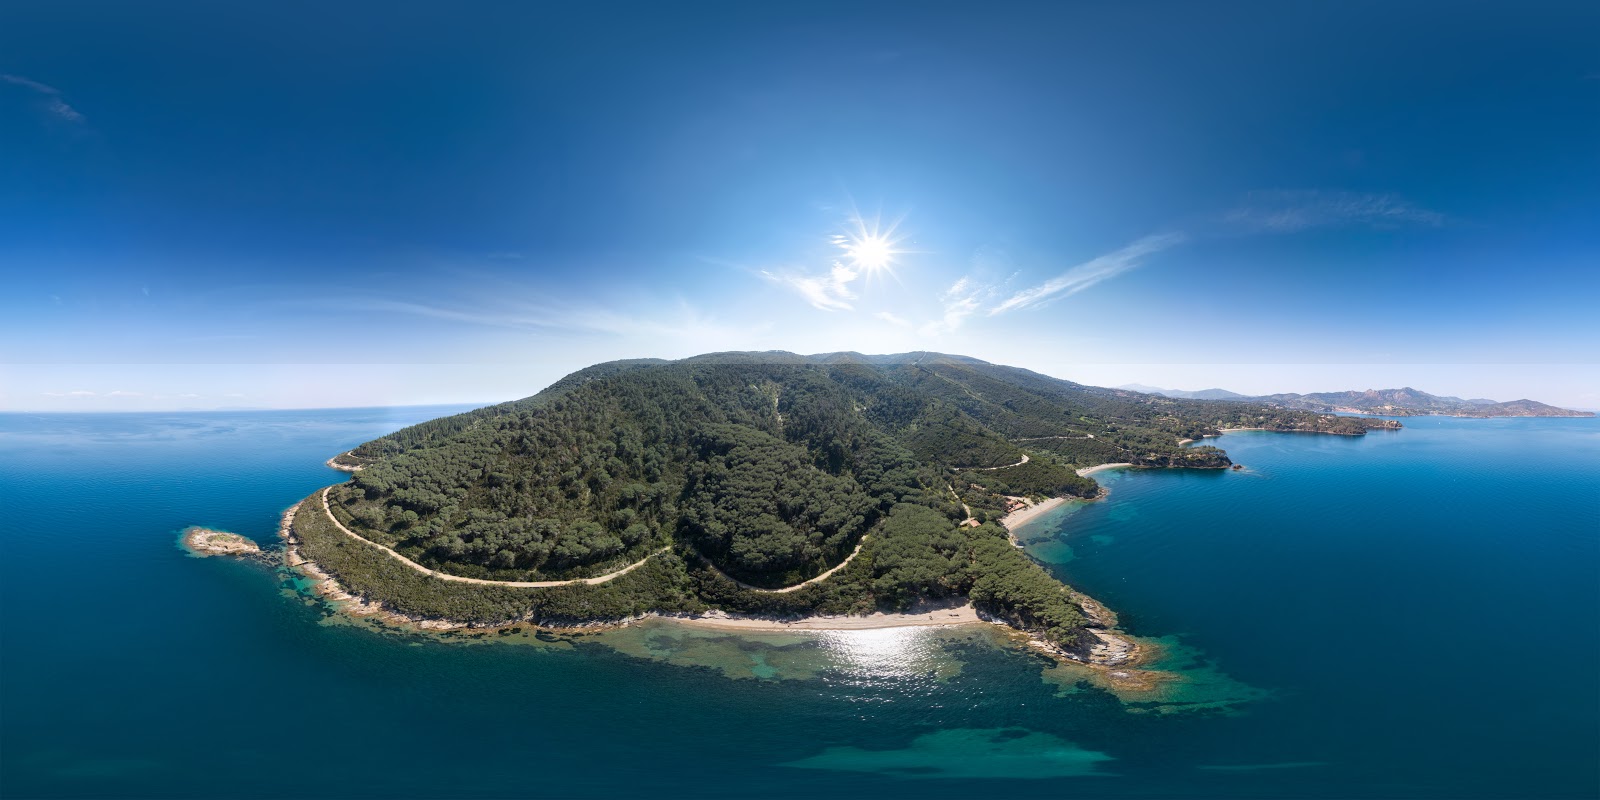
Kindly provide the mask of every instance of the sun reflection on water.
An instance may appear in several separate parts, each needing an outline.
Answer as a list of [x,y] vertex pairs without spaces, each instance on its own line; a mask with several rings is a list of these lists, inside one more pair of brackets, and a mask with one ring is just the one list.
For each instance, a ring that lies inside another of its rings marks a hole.
[[820,645],[832,654],[842,669],[875,678],[915,677],[938,671],[941,662],[949,659],[942,652],[937,638],[918,628],[883,628],[885,629],[822,631],[817,633]]

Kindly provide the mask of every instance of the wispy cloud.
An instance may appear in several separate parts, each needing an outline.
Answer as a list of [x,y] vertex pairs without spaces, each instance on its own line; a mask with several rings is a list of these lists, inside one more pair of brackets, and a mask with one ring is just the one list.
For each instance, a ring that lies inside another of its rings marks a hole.
[[0,73],[0,82],[24,88],[40,95],[44,102],[44,110],[53,117],[72,123],[83,123],[85,119],[83,115],[63,100],[60,91],[54,87],[28,78],[12,74]]
[[538,328],[559,328],[565,326],[548,313],[531,309],[511,308],[490,309],[482,306],[460,307],[395,300],[383,298],[343,298],[338,301],[338,305],[346,309],[405,315],[494,327],[521,329]]
[[559,333],[597,334],[660,340],[731,338],[750,331],[749,326],[733,327],[703,315],[687,303],[680,302],[675,310],[649,316],[582,307],[571,308],[547,302],[533,304],[513,301],[442,302],[424,303],[372,297],[341,297],[336,303],[341,310],[410,316],[476,326],[514,330]]
[[1185,236],[1178,232],[1145,237],[1122,248],[1073,267],[1056,277],[1041,284],[1018,292],[989,311],[990,316],[1040,305],[1077,293],[1137,267],[1149,256],[1167,249],[1185,240]]
[[1359,225],[1384,228],[1406,225],[1439,226],[1446,220],[1443,214],[1416,206],[1395,195],[1307,190],[1303,191],[1277,191],[1252,193],[1246,204],[1227,213],[1224,220],[1250,232],[1265,233],[1290,233],[1314,228]]
[[941,293],[939,299],[943,311],[939,318],[923,325],[919,330],[921,334],[931,336],[952,332],[959,329],[967,319],[978,311],[986,297],[992,296],[994,292],[993,288],[979,283],[969,276],[963,276]]
[[801,296],[814,307],[825,311],[852,310],[855,297],[849,286],[860,276],[859,272],[837,261],[828,273],[820,275],[795,272],[776,272],[761,270],[762,276],[788,288]]
[[901,327],[910,327],[911,323],[907,320],[897,316],[889,311],[879,311],[874,315],[879,319],[894,325]]

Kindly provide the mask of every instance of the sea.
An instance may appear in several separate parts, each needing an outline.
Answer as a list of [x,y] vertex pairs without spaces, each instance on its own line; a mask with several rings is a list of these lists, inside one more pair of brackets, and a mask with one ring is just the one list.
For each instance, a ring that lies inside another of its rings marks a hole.
[[459,407],[161,414],[0,414],[0,795],[6,798],[531,797],[1585,798],[1600,795],[1600,419],[1404,419],[1404,430],[1353,437],[1247,432],[1212,439],[1244,467],[1236,471],[1115,471],[1098,474],[1110,496],[1061,508],[1018,530],[1029,552],[1056,575],[1120,613],[1123,627],[1160,653],[1156,688],[1122,691],[1095,672],[1056,665],[992,626],[821,633],[734,634],[656,621],[582,637],[533,632],[440,636],[385,628],[333,612],[275,564],[188,555],[178,538],[192,524],[234,531],[274,548],[280,512],[320,487],[346,479],[323,460],[381,434]]

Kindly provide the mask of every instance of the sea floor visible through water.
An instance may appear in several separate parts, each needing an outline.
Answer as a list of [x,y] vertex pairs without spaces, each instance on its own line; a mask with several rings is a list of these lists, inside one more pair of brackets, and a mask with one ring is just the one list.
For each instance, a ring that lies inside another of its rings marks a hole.
[[327,457],[387,431],[455,409],[412,408],[192,414],[0,415],[0,481],[9,518],[0,537],[8,574],[0,589],[0,795],[7,797],[327,797],[860,796],[968,797],[1014,792],[1101,797],[1594,797],[1600,790],[1600,511],[1600,427],[1595,420],[1405,419],[1406,430],[1358,438],[1238,432],[1213,440],[1247,468],[1238,472],[1110,471],[1094,476],[1112,490],[1104,501],[1067,504],[1018,530],[1030,553],[1063,579],[1119,611],[1124,626],[1162,653],[1152,668],[1168,676],[1147,693],[1113,693],[1092,671],[1055,664],[992,625],[825,632],[730,632],[657,620],[594,635],[517,631],[428,634],[385,627],[334,612],[273,563],[189,556],[177,539],[192,524],[239,533],[275,548],[278,514],[319,487],[347,478],[322,465]]

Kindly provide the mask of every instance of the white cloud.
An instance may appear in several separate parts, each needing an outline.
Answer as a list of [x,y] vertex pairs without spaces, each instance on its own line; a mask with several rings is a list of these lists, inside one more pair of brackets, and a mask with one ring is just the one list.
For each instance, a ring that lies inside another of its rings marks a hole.
[[836,261],[827,275],[811,275],[794,272],[776,273],[764,270],[760,273],[768,279],[785,286],[800,295],[813,307],[826,311],[853,310],[852,300],[856,298],[848,285],[859,277],[859,272]]
[[993,315],[1044,304],[1074,294],[1139,266],[1145,258],[1184,241],[1185,236],[1179,232],[1145,237],[1120,249],[1073,267],[1055,278],[1033,287],[1020,291],[988,312]]
[[1307,191],[1278,191],[1252,193],[1247,204],[1227,213],[1224,220],[1251,232],[1274,233],[1290,233],[1314,228],[1359,225],[1384,228],[1405,225],[1439,226],[1445,222],[1444,214],[1419,207],[1391,194]]
[[22,87],[45,97],[45,110],[53,116],[69,122],[80,123],[85,121],[84,116],[63,100],[60,91],[54,87],[20,76],[10,74],[0,73],[0,82]]
[[939,297],[943,311],[940,319],[924,324],[918,331],[924,335],[932,336],[955,331],[963,325],[966,319],[978,311],[985,298],[993,294],[994,290],[990,287],[980,285],[969,276],[963,276],[946,289]]
[[912,324],[909,321],[895,315],[888,311],[880,311],[875,314],[877,318],[889,323],[901,327],[908,327]]

